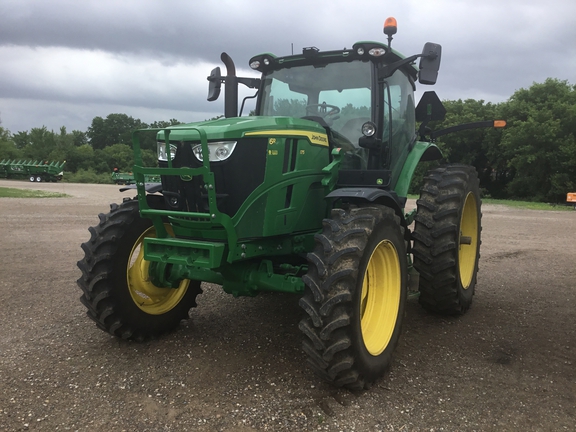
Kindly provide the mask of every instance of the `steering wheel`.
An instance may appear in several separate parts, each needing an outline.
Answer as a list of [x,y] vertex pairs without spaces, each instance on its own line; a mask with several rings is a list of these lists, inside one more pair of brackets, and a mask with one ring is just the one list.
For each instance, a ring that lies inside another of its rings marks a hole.
[[[323,103],[321,104],[310,104],[306,106],[306,111],[307,115],[317,115],[323,118],[332,117],[339,113],[341,109],[337,106]],[[314,112],[310,112],[313,108]],[[330,108],[330,110],[327,109]]]

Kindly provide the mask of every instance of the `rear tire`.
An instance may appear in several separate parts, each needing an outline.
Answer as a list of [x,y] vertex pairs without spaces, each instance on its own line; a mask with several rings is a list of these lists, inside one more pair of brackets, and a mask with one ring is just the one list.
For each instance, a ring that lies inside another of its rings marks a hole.
[[462,165],[447,165],[428,172],[417,205],[417,214],[415,218],[415,227],[412,236],[414,240],[413,252],[414,258],[414,266],[420,275],[419,289],[420,293],[419,302],[426,309],[433,312],[449,315],[464,314],[471,305],[475,289],[481,241],[481,203],[477,173],[473,167]]
[[149,262],[144,260],[142,242],[145,237],[155,237],[156,233],[150,219],[140,217],[137,200],[131,200],[118,205],[112,203],[110,214],[99,214],[100,222],[98,226],[89,228],[91,239],[82,245],[86,257],[77,263],[83,275],[77,282],[83,293],[80,300],[87,308],[87,315],[103,330],[124,339],[144,340],[157,337],[177,327],[182,319],[187,319],[190,308],[196,307],[195,297],[201,293],[200,282],[185,280],[175,289],[154,286],[147,273]]
[[352,208],[348,210],[336,209],[332,211],[332,218],[323,220],[323,231],[315,236],[316,244],[313,252],[308,254],[309,271],[303,278],[307,288],[299,304],[307,313],[298,326],[305,335],[303,346],[312,369],[325,380],[337,386],[357,390],[367,388],[377,379],[382,376],[390,365],[393,351],[399,339],[406,297],[407,266],[404,231],[400,224],[400,219],[391,208],[375,205],[368,207]]

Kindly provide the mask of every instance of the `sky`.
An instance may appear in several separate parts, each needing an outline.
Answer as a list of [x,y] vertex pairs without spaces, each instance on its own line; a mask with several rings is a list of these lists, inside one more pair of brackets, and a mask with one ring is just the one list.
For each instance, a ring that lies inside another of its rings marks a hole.
[[496,103],[508,100],[515,91],[551,77],[576,84],[576,0],[290,0],[0,0],[0,126],[14,133],[44,126],[51,130],[86,131],[96,116],[104,118],[112,113],[123,113],[146,122],[174,119],[184,122],[199,121],[223,114],[223,96],[216,102],[207,102],[208,82],[206,78],[214,67],[221,66],[220,54],[225,51],[234,59],[239,76],[258,77],[248,66],[249,58],[265,51],[281,56],[300,52],[303,47],[315,46],[322,50],[349,48],[357,41],[387,41],[382,29],[385,19],[391,15],[397,19],[398,29],[391,46],[407,56],[421,52],[425,42],[433,42],[442,45],[442,59],[437,85],[419,86],[418,91],[435,90],[442,100],[473,99]]

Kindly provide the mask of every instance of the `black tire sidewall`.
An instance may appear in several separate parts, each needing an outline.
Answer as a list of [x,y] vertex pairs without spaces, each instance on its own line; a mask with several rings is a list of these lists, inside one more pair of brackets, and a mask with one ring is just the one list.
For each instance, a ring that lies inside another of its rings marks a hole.
[[[446,315],[460,315],[467,311],[471,306],[476,286],[481,244],[481,201],[478,176],[474,167],[458,164],[449,164],[431,170],[426,174],[420,197],[417,201],[418,208],[415,218],[416,223],[412,235],[414,242],[412,249],[415,269],[420,273],[419,295],[419,303],[429,311]],[[472,276],[468,286],[465,290],[461,280],[460,249],[462,219],[467,197],[471,193],[476,201],[477,241]]]
[[[352,302],[352,321],[351,326],[353,350],[356,354],[355,365],[366,380],[370,382],[381,376],[390,365],[392,355],[401,333],[401,329],[406,299],[407,275],[407,265],[405,241],[400,232],[396,227],[396,223],[390,219],[385,219],[378,223],[368,240],[359,266],[357,279]],[[363,282],[368,262],[374,250],[382,240],[390,240],[397,250],[400,267],[401,283],[401,291],[398,315],[392,336],[388,345],[380,355],[374,356],[368,352],[364,343],[361,327],[360,306]]]
[[[151,334],[164,333],[163,329],[176,326],[187,313],[191,306],[190,302],[187,298],[191,295],[195,295],[190,285],[185,295],[178,304],[164,314],[156,315],[149,314],[139,308],[132,297],[128,286],[127,275],[128,261],[133,248],[141,235],[152,226],[152,220],[140,217],[137,202],[129,202],[122,205],[133,205],[131,211],[135,213],[134,221],[127,225],[122,236],[119,240],[109,280],[114,287],[113,293],[115,302],[118,308],[122,310],[122,320],[129,324],[135,331]],[[194,281],[190,281],[190,284],[199,283]]]

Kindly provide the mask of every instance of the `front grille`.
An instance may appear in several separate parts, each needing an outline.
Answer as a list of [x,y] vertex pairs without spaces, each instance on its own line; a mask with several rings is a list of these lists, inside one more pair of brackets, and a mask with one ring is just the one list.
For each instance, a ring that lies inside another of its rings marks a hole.
[[[267,138],[247,138],[237,140],[236,148],[227,160],[209,163],[211,170],[214,174],[218,209],[231,217],[234,216],[251,192],[263,182],[265,173]],[[168,207],[175,210],[206,213],[209,211],[208,201],[202,177],[198,176],[185,180],[177,176],[170,176],[162,175],[163,192]],[[176,154],[171,164],[175,168],[187,167],[198,168],[203,164],[193,155],[192,146],[198,142],[173,142],[177,147]],[[168,166],[166,161],[159,161],[159,166],[164,168]]]

